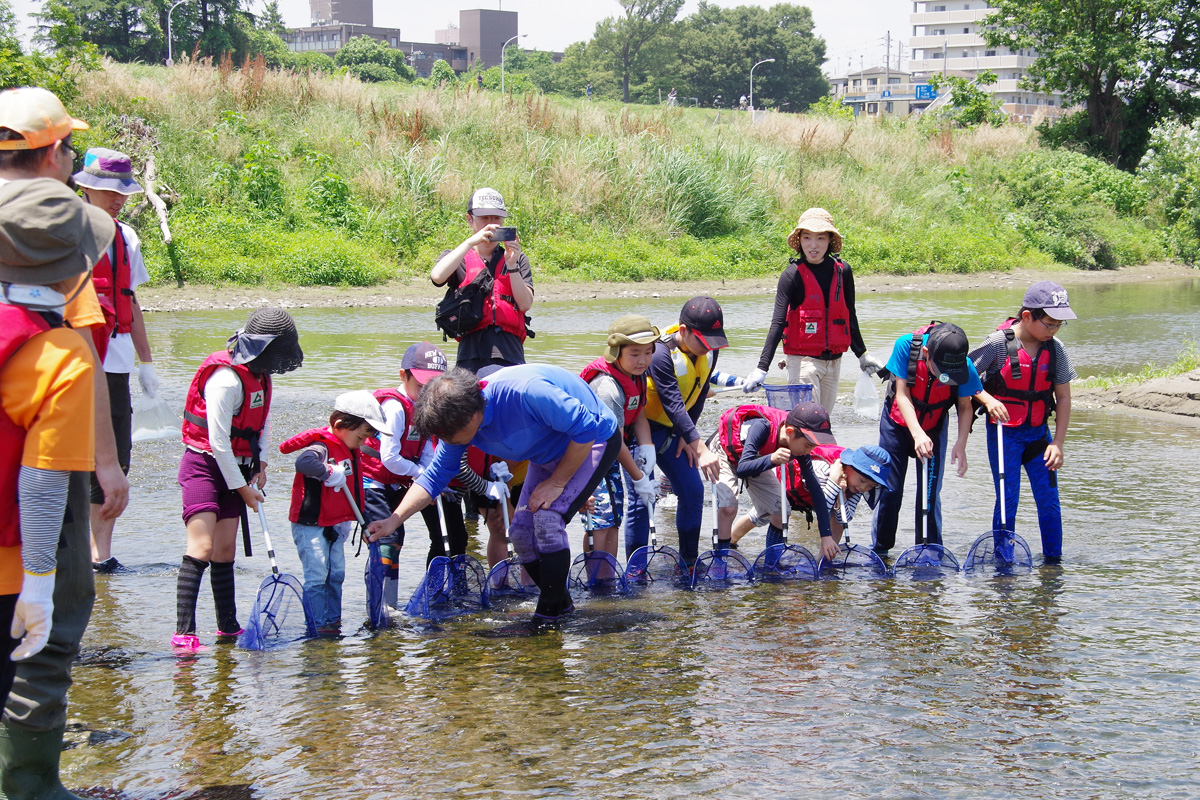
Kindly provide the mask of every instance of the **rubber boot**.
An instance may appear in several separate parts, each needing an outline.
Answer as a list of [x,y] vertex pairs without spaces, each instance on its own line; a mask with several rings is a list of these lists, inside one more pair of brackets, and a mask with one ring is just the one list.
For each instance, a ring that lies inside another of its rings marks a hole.
[[59,767],[65,724],[47,732],[36,732],[0,723],[0,798],[11,800],[81,800],[78,796],[68,791],[61,783],[59,776]]
[[533,620],[540,622],[556,622],[561,615],[573,611],[574,606],[566,585],[570,570],[571,558],[569,548],[549,553],[542,553],[540,557],[540,593]]

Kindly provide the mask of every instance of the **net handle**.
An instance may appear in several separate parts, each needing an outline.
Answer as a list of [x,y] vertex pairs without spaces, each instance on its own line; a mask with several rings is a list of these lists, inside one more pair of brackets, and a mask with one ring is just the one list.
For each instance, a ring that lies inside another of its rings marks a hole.
[[841,523],[843,527],[842,536],[842,543],[848,547],[851,545],[849,531],[850,526],[846,516],[847,509],[846,505],[845,488],[839,488],[839,503],[841,510]]
[[343,485],[341,489],[346,496],[351,509],[358,524],[364,531],[367,525],[365,522],[360,510],[348,485]]
[[787,546],[788,540],[788,532],[790,517],[790,509],[788,503],[786,491],[786,473],[789,463],[785,462],[780,465],[780,482],[779,480],[782,522],[782,543]]
[[265,514],[265,504],[260,500],[257,511],[258,515],[273,575],[279,577],[280,573],[271,541]]
[[1005,466],[1003,436],[1002,431],[1004,427],[1002,423],[996,423],[997,445],[998,469],[998,481],[999,495],[998,500],[1000,511],[1001,528],[1007,530],[1006,510],[1005,471]]
[[712,548],[714,551],[718,549],[719,539],[718,509],[717,500],[717,481],[710,482],[711,489],[713,517],[712,540]]
[[657,549],[658,544],[655,521],[655,503],[653,500],[648,506],[648,517],[649,545],[651,550]]
[[439,522],[444,551],[447,558],[450,558],[450,544],[443,506],[444,498],[439,496],[437,500],[437,506]]

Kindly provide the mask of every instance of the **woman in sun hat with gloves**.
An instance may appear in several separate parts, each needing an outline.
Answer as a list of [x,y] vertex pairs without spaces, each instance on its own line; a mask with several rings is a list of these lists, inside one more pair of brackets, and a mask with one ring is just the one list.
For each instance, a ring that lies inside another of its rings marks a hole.
[[781,339],[784,347],[789,384],[806,383],[814,386],[814,400],[831,412],[836,401],[842,354],[849,349],[858,357],[861,370],[875,372],[884,366],[868,354],[860,332],[855,307],[855,288],[850,266],[839,258],[843,240],[828,211],[821,208],[809,208],[801,216],[787,240],[789,247],[797,253],[780,276],[770,328],[756,368],[745,380],[744,391],[753,392],[762,386]]
[[[91,148],[85,153],[83,170],[72,176],[88,203],[108,213],[117,224],[116,237],[93,271],[92,282],[111,327],[103,363],[110,401],[110,409],[119,462],[123,471],[128,475],[132,446],[132,405],[129,388],[129,376],[137,360],[140,386],[150,399],[156,396],[159,383],[154,366],[140,306],[135,293],[138,286],[150,280],[141,252],[140,240],[133,228],[116,218],[129,196],[143,191],[134,179],[130,158],[123,153],[103,148]],[[99,512],[104,502],[104,492],[93,477],[92,486],[91,527],[92,566],[98,574],[129,572],[111,553],[111,541],[115,520],[102,518]]]

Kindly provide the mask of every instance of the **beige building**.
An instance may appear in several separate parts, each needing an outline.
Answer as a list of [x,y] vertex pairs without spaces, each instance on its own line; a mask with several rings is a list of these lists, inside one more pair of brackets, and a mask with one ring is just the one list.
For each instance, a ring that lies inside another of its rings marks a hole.
[[905,116],[928,105],[929,99],[918,100],[918,95],[925,95],[930,88],[922,82],[915,82],[909,73],[878,66],[851,73],[843,77],[830,79],[832,96],[853,110],[856,116],[874,117],[884,115],[894,115]]

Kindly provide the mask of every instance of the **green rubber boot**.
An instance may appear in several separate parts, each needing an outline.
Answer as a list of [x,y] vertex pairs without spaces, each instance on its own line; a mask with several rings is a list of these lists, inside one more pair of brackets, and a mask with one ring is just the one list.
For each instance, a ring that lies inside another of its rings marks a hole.
[[39,733],[0,723],[0,800],[82,800],[64,788],[59,777],[59,768],[65,725],[43,733]]

